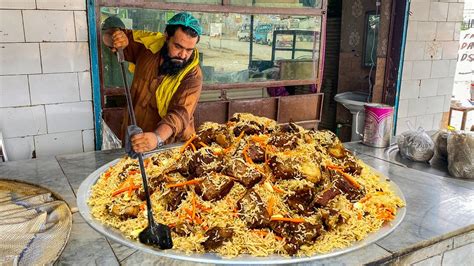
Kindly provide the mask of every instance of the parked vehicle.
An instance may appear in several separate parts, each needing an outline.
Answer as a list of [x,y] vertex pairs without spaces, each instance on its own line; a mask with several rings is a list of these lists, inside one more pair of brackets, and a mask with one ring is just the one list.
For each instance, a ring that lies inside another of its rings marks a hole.
[[273,28],[272,24],[261,24],[257,26],[254,31],[254,37],[255,43],[266,44],[268,44],[268,36],[271,31],[272,33]]
[[241,41],[246,41],[246,42],[250,41],[250,33],[249,29],[245,29],[247,28],[238,30],[237,35],[238,40]]

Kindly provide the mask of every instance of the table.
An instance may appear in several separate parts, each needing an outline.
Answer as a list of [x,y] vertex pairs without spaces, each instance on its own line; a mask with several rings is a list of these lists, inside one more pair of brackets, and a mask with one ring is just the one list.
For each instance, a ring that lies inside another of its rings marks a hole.
[[[425,172],[407,168],[393,162],[388,161],[384,156],[384,149],[371,148],[359,143],[354,142],[346,144],[347,148],[351,150],[363,161],[389,177],[402,189],[407,201],[407,208],[406,217],[397,229],[389,235],[375,243],[353,252],[341,256],[299,265],[340,264],[353,264],[357,265],[369,263],[377,264],[382,260],[392,258],[419,248],[435,244],[443,245],[447,238],[468,233],[474,230],[474,189],[474,182],[438,176]],[[37,159],[0,163],[0,176],[29,182],[44,186],[54,191],[63,197],[73,210],[73,226],[69,241],[56,264],[89,265],[93,264],[104,265],[205,265],[162,258],[155,256],[123,246],[108,239],[95,231],[85,222],[77,211],[75,199],[77,191],[82,181],[91,173],[104,164],[124,155],[124,150],[105,151],[91,152]]]

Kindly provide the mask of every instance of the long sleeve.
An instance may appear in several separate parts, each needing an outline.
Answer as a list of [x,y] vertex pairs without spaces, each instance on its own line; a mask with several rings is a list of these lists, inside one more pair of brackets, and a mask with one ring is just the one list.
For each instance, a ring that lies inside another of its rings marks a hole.
[[165,124],[171,127],[173,131],[173,133],[170,139],[174,139],[175,141],[186,140],[194,131],[193,115],[197,105],[202,89],[202,73],[199,66],[185,77],[178,88],[178,89],[171,100],[166,116],[157,124]]
[[129,41],[129,45],[124,49],[124,52],[125,60],[132,63],[136,64],[139,57],[143,50],[144,49],[146,49],[144,45],[140,43],[134,41],[133,35],[133,31],[131,30],[125,29],[123,30],[127,36]]

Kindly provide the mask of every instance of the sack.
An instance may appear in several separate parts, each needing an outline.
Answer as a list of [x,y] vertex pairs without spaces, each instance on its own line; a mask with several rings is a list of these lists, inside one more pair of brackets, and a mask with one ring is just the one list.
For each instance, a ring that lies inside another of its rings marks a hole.
[[448,155],[447,148],[447,140],[450,133],[446,130],[439,130],[435,135],[434,140],[435,138],[434,144],[435,142],[435,154],[440,158],[444,160],[447,160]]
[[403,157],[413,161],[427,162],[433,157],[434,153],[434,143],[430,136],[420,127],[417,131],[410,130],[403,133],[397,138],[397,142],[399,150],[402,156]]
[[102,121],[102,145],[101,150],[121,149],[122,145],[121,140],[119,139],[107,125],[103,119]]
[[449,134],[447,142],[448,160],[448,170],[451,175],[455,177],[462,178],[474,179],[474,133],[465,131],[457,131]]

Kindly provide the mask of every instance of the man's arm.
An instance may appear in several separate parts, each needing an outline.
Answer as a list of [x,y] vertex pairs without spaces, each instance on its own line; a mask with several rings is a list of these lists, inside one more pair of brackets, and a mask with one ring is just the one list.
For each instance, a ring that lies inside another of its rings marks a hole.
[[175,137],[184,131],[191,121],[198,102],[202,87],[202,76],[201,71],[198,67],[192,77],[183,80],[181,84],[170,103],[167,114],[159,123],[155,132],[147,132],[133,136],[132,138],[132,146],[135,152],[145,152],[156,148],[158,143],[158,136],[164,142],[171,137]]

